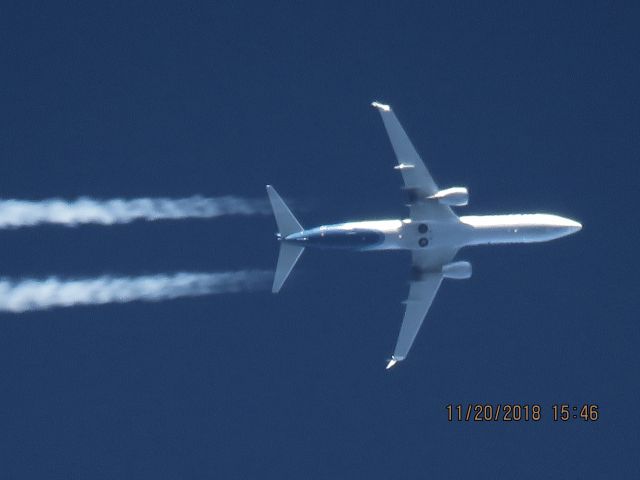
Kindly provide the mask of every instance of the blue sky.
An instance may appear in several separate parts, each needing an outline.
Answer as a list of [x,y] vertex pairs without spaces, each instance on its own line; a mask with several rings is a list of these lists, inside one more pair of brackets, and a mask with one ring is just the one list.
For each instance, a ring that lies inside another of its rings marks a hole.
[[[639,353],[636,199],[640,178],[639,9],[634,2],[541,2],[534,5],[477,2],[306,4],[116,2],[104,7],[74,1],[61,5],[16,2],[2,7],[1,24],[0,197],[19,199],[223,195],[263,198],[267,182],[289,199],[304,226],[364,218],[396,218],[406,214],[400,179],[379,115],[367,105],[375,99],[391,104],[440,185],[468,185],[471,196],[464,213],[551,212],[577,219],[585,226],[579,234],[547,244],[463,250],[458,256],[475,266],[471,280],[444,284],[408,360],[391,373],[383,369],[399,329],[409,261],[406,253],[306,252],[280,296],[261,292],[0,316],[0,471],[2,478],[291,478],[403,478],[637,478],[640,471],[637,414]],[[9,277],[126,275],[273,267],[278,253],[271,216],[66,228],[54,226],[2,231],[1,273]],[[538,423],[449,423],[445,405],[470,402],[541,404],[545,417]],[[552,403],[598,403],[602,418],[596,423],[551,421]]]

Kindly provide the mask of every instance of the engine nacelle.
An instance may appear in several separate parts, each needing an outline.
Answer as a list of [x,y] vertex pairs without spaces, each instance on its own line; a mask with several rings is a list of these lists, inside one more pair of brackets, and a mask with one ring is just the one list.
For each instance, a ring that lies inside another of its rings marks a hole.
[[453,279],[467,279],[471,277],[472,273],[472,267],[470,263],[466,261],[458,261],[456,262],[452,262],[447,264],[442,267],[442,273],[444,278]]
[[429,197],[431,199],[435,199],[440,203],[445,205],[454,206],[464,206],[468,204],[469,195],[467,188],[463,187],[454,187],[438,191],[437,193]]

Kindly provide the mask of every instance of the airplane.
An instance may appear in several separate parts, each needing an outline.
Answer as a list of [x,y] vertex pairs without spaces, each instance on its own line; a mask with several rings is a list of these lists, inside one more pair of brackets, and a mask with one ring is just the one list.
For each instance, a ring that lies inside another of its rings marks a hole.
[[273,293],[279,292],[297,261],[306,247],[367,251],[384,250],[410,250],[412,255],[409,295],[405,302],[405,312],[393,354],[387,363],[386,370],[406,359],[443,279],[469,279],[473,269],[468,261],[452,261],[462,247],[481,245],[546,242],[578,232],[583,227],[580,223],[571,219],[544,213],[523,214],[458,216],[451,208],[467,206],[469,195],[466,187],[439,188],[420,157],[390,106],[377,102],[371,103],[380,113],[397,160],[395,168],[400,171],[409,200],[409,217],[404,219],[357,221],[320,226],[308,229],[303,228],[271,184],[266,187],[279,231],[276,235],[280,243],[280,250],[272,289]]

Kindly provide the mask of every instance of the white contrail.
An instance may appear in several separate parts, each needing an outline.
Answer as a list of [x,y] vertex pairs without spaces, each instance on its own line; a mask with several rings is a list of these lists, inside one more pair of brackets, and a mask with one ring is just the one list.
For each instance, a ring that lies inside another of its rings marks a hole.
[[184,297],[254,290],[264,288],[271,279],[271,272],[244,270],[242,271],[214,273],[193,273],[185,272],[168,275],[164,274],[133,277],[100,276],[95,278],[73,279],[62,279],[55,277],[43,279],[24,279],[20,280],[0,279],[0,311],[11,312],[21,312],[79,305],[97,305],[109,303],[122,303],[136,301],[158,301]]
[[94,223],[105,225],[127,223],[139,220],[152,220],[198,218],[209,218],[227,215],[241,215],[268,214],[270,210],[266,201],[228,196],[210,198],[199,196],[173,199],[165,198],[108,199],[104,200],[83,197],[75,200],[67,200],[56,198],[34,201],[9,199],[0,201],[0,228],[15,228],[48,223],[75,226],[79,224]]

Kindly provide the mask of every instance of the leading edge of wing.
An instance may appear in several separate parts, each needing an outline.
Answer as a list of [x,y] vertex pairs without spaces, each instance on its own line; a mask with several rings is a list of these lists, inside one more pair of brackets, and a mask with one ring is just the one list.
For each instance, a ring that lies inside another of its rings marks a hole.
[[430,250],[414,251],[412,258],[412,279],[407,300],[403,302],[406,306],[404,316],[394,352],[386,368],[389,369],[407,357],[424,320],[431,306],[443,279],[442,266],[452,260],[457,253],[457,249],[436,249]]
[[398,162],[396,169],[400,170],[402,175],[407,189],[418,189],[428,196],[436,194],[439,189],[425,165],[402,126],[398,120],[390,105],[383,104],[374,100],[371,105],[378,109],[382,119],[390,141]]
[[427,198],[436,194],[439,189],[423,161],[389,105],[375,101],[371,104],[379,111],[396,157],[398,165],[394,168],[400,170],[404,183],[404,187],[410,197],[410,215],[413,220],[440,219],[446,219],[455,218],[456,216],[449,206],[443,205],[436,200]]

